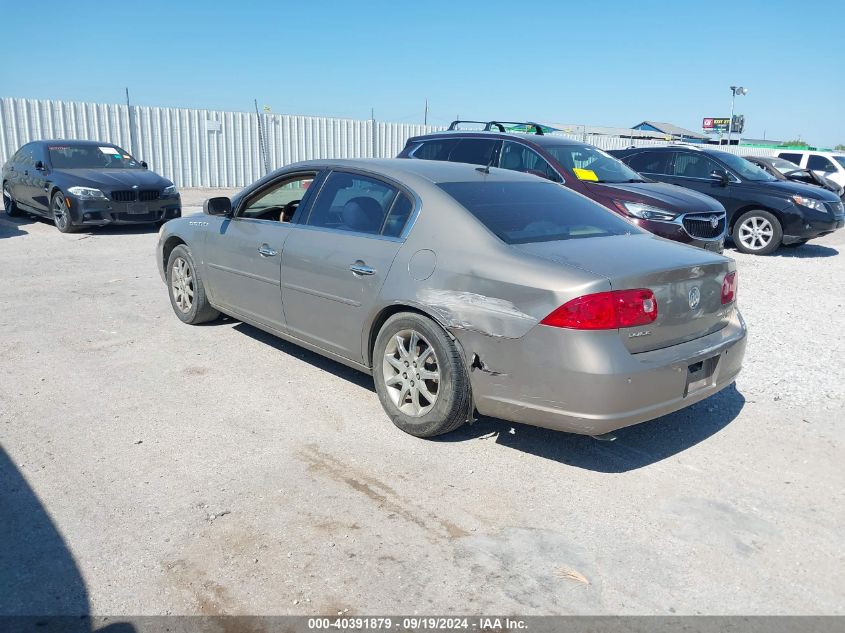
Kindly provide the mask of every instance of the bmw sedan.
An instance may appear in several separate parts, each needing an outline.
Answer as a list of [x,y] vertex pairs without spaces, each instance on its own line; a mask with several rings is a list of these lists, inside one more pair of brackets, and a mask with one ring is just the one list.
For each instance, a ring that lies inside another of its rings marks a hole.
[[173,183],[148,169],[146,163],[138,161],[122,148],[109,143],[90,141],[33,141],[20,148],[4,166],[2,172],[2,188],[5,211],[10,216],[28,213],[51,219],[60,232],[69,233],[87,227],[115,224],[157,223],[181,216],[181,198]]
[[203,214],[167,222],[160,231],[156,259],[176,317],[193,325],[226,314],[374,376],[377,394],[389,418],[404,431],[423,438],[449,432],[479,414],[581,434],[600,435],[672,412],[701,400],[729,385],[741,370],[747,329],[738,309],[736,263],[721,255],[655,237],[583,196],[535,176],[508,170],[445,162],[397,160],[334,160],[297,163],[268,175],[233,197],[206,200]]

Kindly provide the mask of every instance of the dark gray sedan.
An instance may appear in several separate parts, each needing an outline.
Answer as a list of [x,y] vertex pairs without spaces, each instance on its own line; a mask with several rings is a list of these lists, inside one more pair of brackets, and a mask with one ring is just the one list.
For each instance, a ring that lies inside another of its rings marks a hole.
[[374,376],[377,393],[387,414],[400,429],[423,438],[450,431],[479,414],[582,434],[599,435],[669,413],[710,396],[731,383],[741,369],[747,329],[736,305],[736,269],[732,259],[655,237],[577,193],[531,175],[463,164],[400,160],[336,160],[299,163],[270,174],[230,199],[207,200],[204,213],[167,222],[160,232],[157,260],[175,315],[191,325],[214,319],[222,312]]
[[163,222],[181,216],[181,198],[174,184],[147,168],[146,162],[136,160],[125,150],[111,143],[96,141],[62,140],[46,140],[27,143],[12,156],[2,169],[2,195],[7,215],[33,214],[52,220],[59,232],[70,233],[84,228],[115,224],[135,224]]

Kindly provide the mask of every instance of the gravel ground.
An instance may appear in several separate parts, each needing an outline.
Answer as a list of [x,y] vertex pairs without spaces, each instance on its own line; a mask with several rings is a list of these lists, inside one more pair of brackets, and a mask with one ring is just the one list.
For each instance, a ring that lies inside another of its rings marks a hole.
[[0,613],[164,614],[473,613],[780,614],[845,613],[843,461],[845,232],[763,259],[739,255],[740,304],[751,330],[745,369],[735,387],[679,413],[625,430],[611,443],[486,419],[436,441],[421,441],[397,431],[384,416],[369,378],[232,320],[191,328],[175,319],[154,263],[155,230],[131,228],[63,236],[45,221],[0,219],[0,491]]

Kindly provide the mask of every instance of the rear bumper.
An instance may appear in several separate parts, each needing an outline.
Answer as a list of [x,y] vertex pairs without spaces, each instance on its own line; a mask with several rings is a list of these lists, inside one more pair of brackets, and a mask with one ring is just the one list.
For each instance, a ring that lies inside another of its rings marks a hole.
[[[598,435],[665,415],[707,398],[732,383],[741,369],[746,345],[747,328],[738,310],[734,310],[728,325],[718,332],[673,347],[630,355],[616,331],[596,332],[574,331],[538,326],[520,339],[497,339],[466,333],[458,336],[469,358],[478,353],[483,369],[472,369],[471,380],[476,407],[481,414],[527,424],[580,434]],[[701,362],[701,370],[691,372]]]
[[70,210],[74,223],[81,226],[123,225],[153,223],[181,217],[181,196],[175,196],[147,202],[123,203],[107,200],[84,200],[68,197],[71,203]]

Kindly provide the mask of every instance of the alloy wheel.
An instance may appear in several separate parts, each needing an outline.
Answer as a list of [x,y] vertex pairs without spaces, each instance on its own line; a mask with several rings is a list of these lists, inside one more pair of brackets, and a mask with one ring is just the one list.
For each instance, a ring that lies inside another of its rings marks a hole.
[[763,249],[770,244],[774,234],[774,229],[770,221],[765,218],[758,216],[750,216],[742,222],[739,228],[738,237],[742,244],[748,249],[754,251],[758,251]]
[[437,399],[440,388],[441,374],[435,350],[427,339],[415,330],[402,330],[394,335],[387,344],[383,360],[383,369],[384,383],[391,401],[403,413],[412,417],[421,417],[430,411]]
[[190,311],[193,304],[194,294],[195,289],[193,276],[191,266],[184,257],[177,257],[173,262],[171,270],[171,290],[175,304],[181,312],[186,313]]
[[52,207],[54,220],[55,225],[62,231],[66,229],[70,220],[65,204],[63,197],[57,195],[53,199]]

